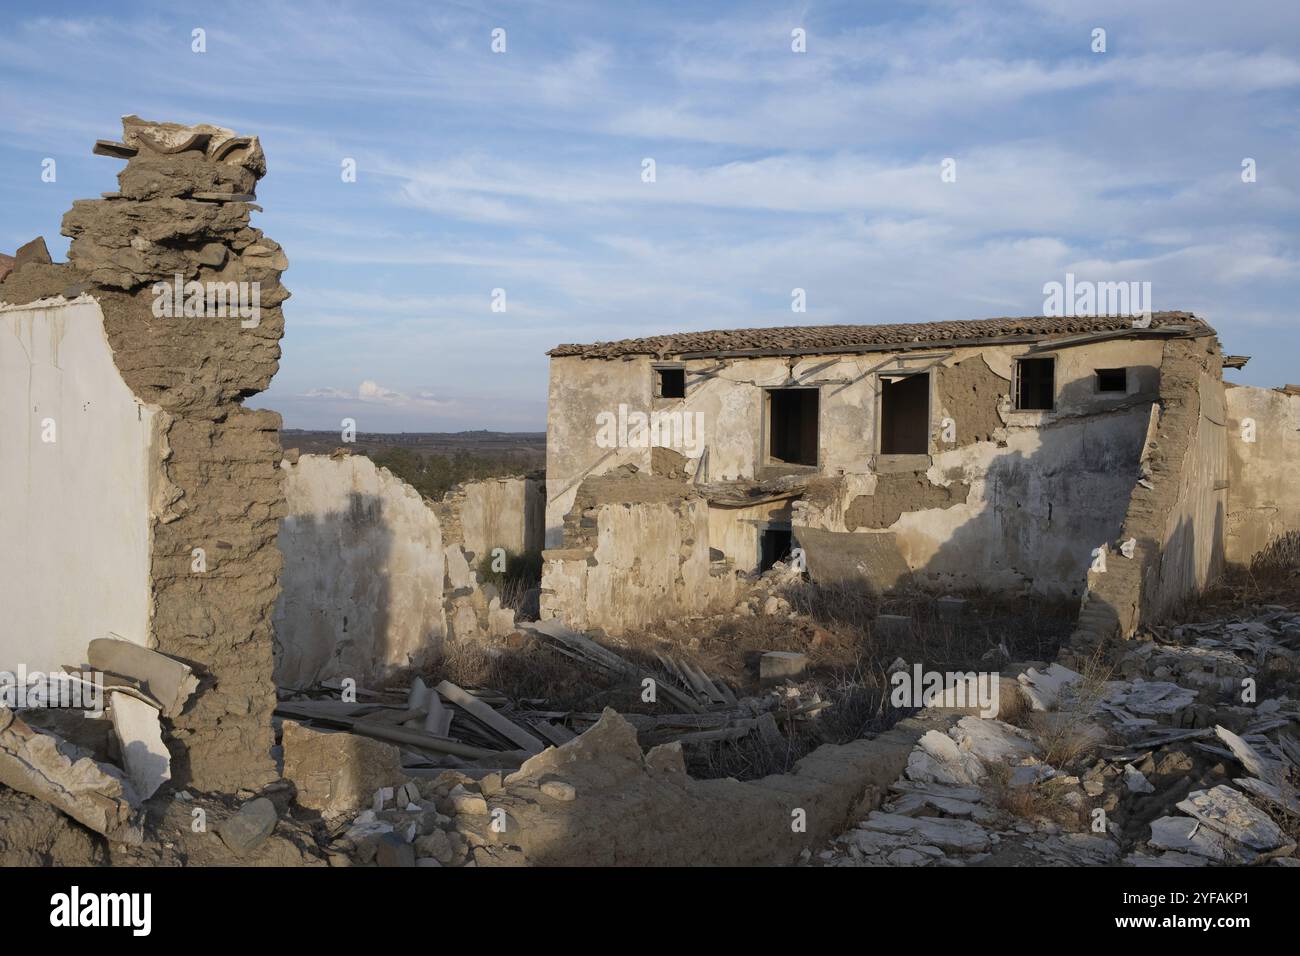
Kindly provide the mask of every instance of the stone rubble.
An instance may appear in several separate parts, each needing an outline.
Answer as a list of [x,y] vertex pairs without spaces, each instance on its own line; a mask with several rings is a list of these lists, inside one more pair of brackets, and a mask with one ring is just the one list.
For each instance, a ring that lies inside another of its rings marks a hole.
[[[968,716],[955,720],[946,732],[932,729],[920,738],[882,805],[820,852],[805,854],[803,866],[961,866],[968,865],[1111,866],[1300,865],[1295,837],[1300,830],[1300,755],[1295,724],[1300,723],[1299,613],[1269,605],[1241,619],[1187,624],[1121,647],[1115,669],[1124,679],[1097,681],[1057,664],[1014,675],[1032,715],[1024,728]],[[1090,746],[1078,755],[1052,753],[1064,729],[1092,728]],[[1260,678],[1267,667],[1275,695],[1255,704],[1241,704],[1243,680]]]

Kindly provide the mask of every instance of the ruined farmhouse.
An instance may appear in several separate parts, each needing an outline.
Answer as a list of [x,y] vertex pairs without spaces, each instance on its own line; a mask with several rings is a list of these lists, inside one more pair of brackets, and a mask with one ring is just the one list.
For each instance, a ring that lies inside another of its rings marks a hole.
[[973,589],[1086,598],[1081,626],[1124,634],[1206,583],[1228,561],[1245,562],[1274,535],[1298,525],[1300,498],[1286,487],[1285,470],[1297,454],[1297,396],[1224,384],[1223,367],[1241,367],[1246,357],[1224,357],[1214,330],[1190,313],[1166,312],[1136,319],[1127,317],[1013,318],[921,324],[774,328],[686,333],[552,349],[547,449],[547,545],[542,612],[617,632],[657,616],[696,614],[735,603],[738,581],[796,553],[813,579],[889,589],[904,581],[940,592]]

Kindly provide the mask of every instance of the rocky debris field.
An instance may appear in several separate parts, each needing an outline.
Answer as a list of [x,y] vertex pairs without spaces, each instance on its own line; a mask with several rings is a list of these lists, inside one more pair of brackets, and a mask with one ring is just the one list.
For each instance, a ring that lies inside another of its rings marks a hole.
[[1160,628],[1121,646],[1113,666],[1094,660],[1082,675],[1056,664],[1013,671],[1026,708],[1016,724],[964,715],[947,732],[931,731],[922,736],[882,805],[817,853],[804,853],[805,865],[851,866],[1106,865],[1149,866],[1257,865],[1299,866],[1300,782],[1300,611],[1266,604],[1231,617]]

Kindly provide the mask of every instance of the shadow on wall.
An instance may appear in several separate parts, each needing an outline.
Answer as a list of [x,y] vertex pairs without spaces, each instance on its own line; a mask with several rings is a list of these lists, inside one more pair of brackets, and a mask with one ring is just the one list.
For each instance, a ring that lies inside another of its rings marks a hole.
[[[951,511],[964,503],[904,514],[884,530],[809,535],[809,567],[817,574],[816,542],[834,538],[836,547],[858,551],[861,560],[894,568],[884,575],[867,574],[882,589],[910,580],[927,588],[960,590],[983,588],[1013,593],[1026,589],[1054,597],[1080,597],[1085,590],[1092,549],[1108,544],[1115,548],[1138,472],[1148,413],[1146,404],[1117,416],[1110,415],[1038,428],[1039,445],[1031,452],[1009,450],[992,457],[983,473],[983,499],[977,512],[959,520]],[[892,561],[881,555],[878,542],[863,540],[867,535],[940,541],[921,565],[908,573],[901,544],[897,545],[900,560]],[[954,483],[961,484],[963,476],[954,472]]]
[[299,688],[332,678],[354,677],[361,684],[395,651],[390,634],[390,594],[388,568],[394,545],[393,533],[384,520],[383,500],[376,495],[349,493],[347,509],[319,515],[305,514],[287,516],[282,522],[278,541],[284,560],[281,592],[274,611],[276,686]]

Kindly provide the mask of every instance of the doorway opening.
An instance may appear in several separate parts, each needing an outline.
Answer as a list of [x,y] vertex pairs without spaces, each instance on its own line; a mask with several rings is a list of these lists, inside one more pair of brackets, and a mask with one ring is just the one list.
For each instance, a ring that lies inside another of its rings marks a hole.
[[767,571],[778,561],[785,561],[790,555],[794,544],[791,529],[767,528],[761,532],[760,564],[759,573]]

